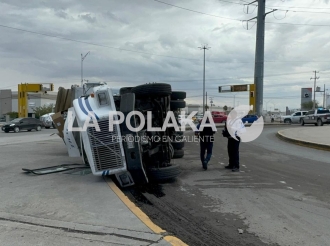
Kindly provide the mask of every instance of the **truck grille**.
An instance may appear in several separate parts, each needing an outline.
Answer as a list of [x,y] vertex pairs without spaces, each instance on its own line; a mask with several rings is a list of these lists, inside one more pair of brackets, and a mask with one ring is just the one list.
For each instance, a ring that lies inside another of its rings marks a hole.
[[87,131],[90,142],[91,148],[92,153],[96,171],[101,171],[121,168],[124,166],[122,158],[121,150],[120,145],[120,139],[119,139],[116,126],[114,126],[112,132],[109,131],[109,120],[98,121],[99,128],[100,126],[100,131],[98,131],[93,127],[88,127]]

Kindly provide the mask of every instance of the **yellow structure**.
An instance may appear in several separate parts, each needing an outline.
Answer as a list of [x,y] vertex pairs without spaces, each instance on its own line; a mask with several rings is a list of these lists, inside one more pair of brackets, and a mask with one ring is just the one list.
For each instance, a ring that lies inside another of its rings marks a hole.
[[255,112],[256,108],[254,107],[256,106],[255,103],[255,86],[254,84],[250,84],[249,87],[249,103],[250,107],[252,105],[253,107],[252,112]]
[[255,113],[256,107],[255,109],[256,104],[255,97],[255,85],[253,84],[244,84],[240,85],[235,85],[219,86],[219,93],[230,92],[238,92],[249,91],[249,105],[254,107],[252,109],[252,112],[249,113]]
[[43,84],[32,84],[26,83],[24,84],[22,83],[18,85],[18,117],[27,117],[28,115],[28,92],[38,92],[45,91],[43,92],[49,91],[53,91],[54,89],[54,85],[51,83],[47,84],[50,86],[48,87],[43,87]]

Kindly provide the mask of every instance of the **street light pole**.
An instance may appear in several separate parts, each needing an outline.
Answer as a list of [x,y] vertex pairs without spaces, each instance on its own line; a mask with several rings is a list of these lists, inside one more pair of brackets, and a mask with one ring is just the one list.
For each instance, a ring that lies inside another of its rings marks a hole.
[[205,113],[205,50],[207,50],[212,47],[207,47],[207,44],[205,47],[205,45],[202,47],[198,47],[199,49],[203,49],[204,51],[204,57],[203,72],[203,116]]
[[85,58],[90,52],[87,52],[84,57],[82,53],[81,55],[81,86],[83,86],[83,62]]
[[273,100],[270,100],[266,102],[266,110],[268,114],[268,103],[272,101]]
[[315,97],[316,83],[316,79],[319,79],[319,77],[316,77],[316,73],[319,73],[317,71],[313,71],[315,75],[314,74],[314,78],[310,78],[310,79],[314,79],[314,95],[313,106],[313,110],[315,110]]

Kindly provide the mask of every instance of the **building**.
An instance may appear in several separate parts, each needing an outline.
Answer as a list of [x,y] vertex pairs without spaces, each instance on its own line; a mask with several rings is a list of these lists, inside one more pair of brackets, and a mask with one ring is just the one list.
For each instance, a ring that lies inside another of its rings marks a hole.
[[[30,117],[34,113],[33,109],[41,106],[48,105],[52,104],[55,105],[57,96],[57,93],[52,92],[44,93],[35,93],[29,92],[28,95],[28,112]],[[17,91],[5,90],[0,90],[0,116],[7,114],[9,112],[18,112],[18,93]]]
[[8,90],[0,90],[0,116],[7,114],[7,113],[12,111],[12,95],[11,90],[7,89]]

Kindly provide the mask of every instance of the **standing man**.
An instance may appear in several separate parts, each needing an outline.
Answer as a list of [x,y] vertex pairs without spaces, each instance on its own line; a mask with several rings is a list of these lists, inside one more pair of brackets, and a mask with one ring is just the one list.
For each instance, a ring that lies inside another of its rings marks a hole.
[[[212,153],[214,138],[213,134],[214,136],[215,130],[214,132],[211,126],[204,126],[202,131],[199,131],[201,124],[202,120],[201,119],[199,123],[197,126],[198,131],[196,132],[195,133],[196,136],[199,136],[200,146],[200,158],[204,170],[207,170],[207,165],[211,158],[212,154]],[[210,124],[209,120],[207,118],[206,123]],[[206,152],[206,156],[205,158],[205,154]]]
[[230,169],[234,172],[238,172],[240,167],[239,162],[239,146],[241,139],[240,137],[242,133],[244,133],[246,130],[241,118],[237,117],[237,112],[234,110],[232,110],[229,115],[226,123],[225,124],[225,128],[222,133],[224,137],[227,137],[228,139],[227,149],[229,158],[229,164],[224,168]]

